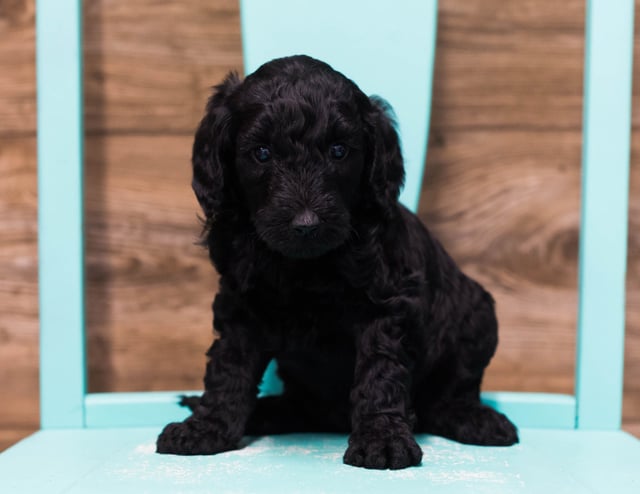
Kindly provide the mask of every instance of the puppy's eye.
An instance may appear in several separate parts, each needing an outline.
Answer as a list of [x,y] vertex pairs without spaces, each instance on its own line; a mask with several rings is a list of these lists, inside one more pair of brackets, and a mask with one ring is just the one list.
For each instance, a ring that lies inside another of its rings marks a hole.
[[348,153],[348,148],[344,144],[336,143],[330,146],[329,150],[329,154],[332,159],[338,161],[344,159]]
[[265,146],[260,146],[255,149],[253,153],[256,160],[261,163],[265,163],[271,160],[272,155],[269,147]]

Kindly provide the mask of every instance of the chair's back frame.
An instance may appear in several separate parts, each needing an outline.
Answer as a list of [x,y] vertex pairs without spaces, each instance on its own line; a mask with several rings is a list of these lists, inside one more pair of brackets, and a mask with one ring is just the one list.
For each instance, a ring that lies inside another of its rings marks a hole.
[[576,370],[577,428],[617,429],[621,427],[623,385],[625,317],[625,292],[631,116],[634,4],[634,0],[589,0],[587,4],[587,16],[584,77],[581,224],[579,247],[579,294],[577,359]]
[[82,13],[80,0],[66,0],[62,1],[38,0],[36,4],[36,49],[38,156],[38,216],[40,328],[40,383],[41,427],[82,427],[85,423],[86,368],[84,290],[83,191],[83,122]]
[[[621,418],[624,343],[624,285],[626,258],[630,125],[631,69],[633,45],[633,0],[588,0],[585,64],[584,132],[578,333],[578,351],[576,369],[576,396],[521,393],[493,393],[484,395],[485,401],[513,415],[519,425],[548,427],[618,429]],[[81,0],[37,1],[36,29],[38,110],[38,144],[41,422],[42,428],[153,425],[174,419],[181,413],[175,403],[175,393],[129,393],[87,394],[84,303],[82,57],[82,27]],[[407,204],[417,206],[420,183],[410,183],[402,196]],[[417,122],[418,132],[423,132],[423,155],[426,149],[427,122]],[[431,73],[429,74],[426,101],[430,100]],[[404,8],[412,2],[407,0],[398,4]],[[431,0],[431,8],[437,9],[436,0]],[[245,58],[251,57],[245,45]],[[417,158],[410,158],[411,167]]]

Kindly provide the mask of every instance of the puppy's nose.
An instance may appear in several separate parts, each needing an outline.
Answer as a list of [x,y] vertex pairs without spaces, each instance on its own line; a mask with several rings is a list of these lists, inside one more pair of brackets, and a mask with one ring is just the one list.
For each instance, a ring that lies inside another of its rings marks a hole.
[[302,236],[306,236],[310,234],[317,229],[320,221],[317,215],[312,211],[306,209],[300,213],[295,216],[291,223],[292,228],[298,235]]

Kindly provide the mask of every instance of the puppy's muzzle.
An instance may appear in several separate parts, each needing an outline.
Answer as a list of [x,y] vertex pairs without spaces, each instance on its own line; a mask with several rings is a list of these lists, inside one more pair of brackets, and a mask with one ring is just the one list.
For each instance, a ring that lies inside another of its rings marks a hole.
[[302,212],[297,214],[291,222],[291,226],[296,235],[302,237],[307,237],[316,231],[321,222],[319,218],[313,211],[306,209]]

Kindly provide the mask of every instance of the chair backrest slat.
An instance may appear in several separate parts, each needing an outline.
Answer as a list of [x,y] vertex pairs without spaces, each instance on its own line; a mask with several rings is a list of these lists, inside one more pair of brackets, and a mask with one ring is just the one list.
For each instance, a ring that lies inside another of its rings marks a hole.
[[409,209],[416,210],[420,194],[426,151],[431,102],[431,90],[434,58],[437,14],[437,0],[400,0],[393,2],[370,2],[363,8],[364,3],[339,0],[312,1],[308,0],[240,0],[245,73],[249,73],[271,59],[289,55],[304,54],[323,60],[355,81],[366,94],[381,96],[392,105],[398,120],[406,171],[406,182],[400,198]]
[[582,213],[580,238],[578,339],[576,377],[577,428],[619,429],[621,422],[623,380],[625,291],[630,141],[631,95],[633,40],[634,0],[588,0],[587,7],[584,94],[582,183]]
[[84,425],[84,399],[86,388],[86,375],[84,321],[83,190],[82,181],[83,133],[81,15],[81,0],[38,0],[37,5],[36,28],[37,60],[38,191],[39,253],[41,424],[42,428],[69,427],[80,427]]

